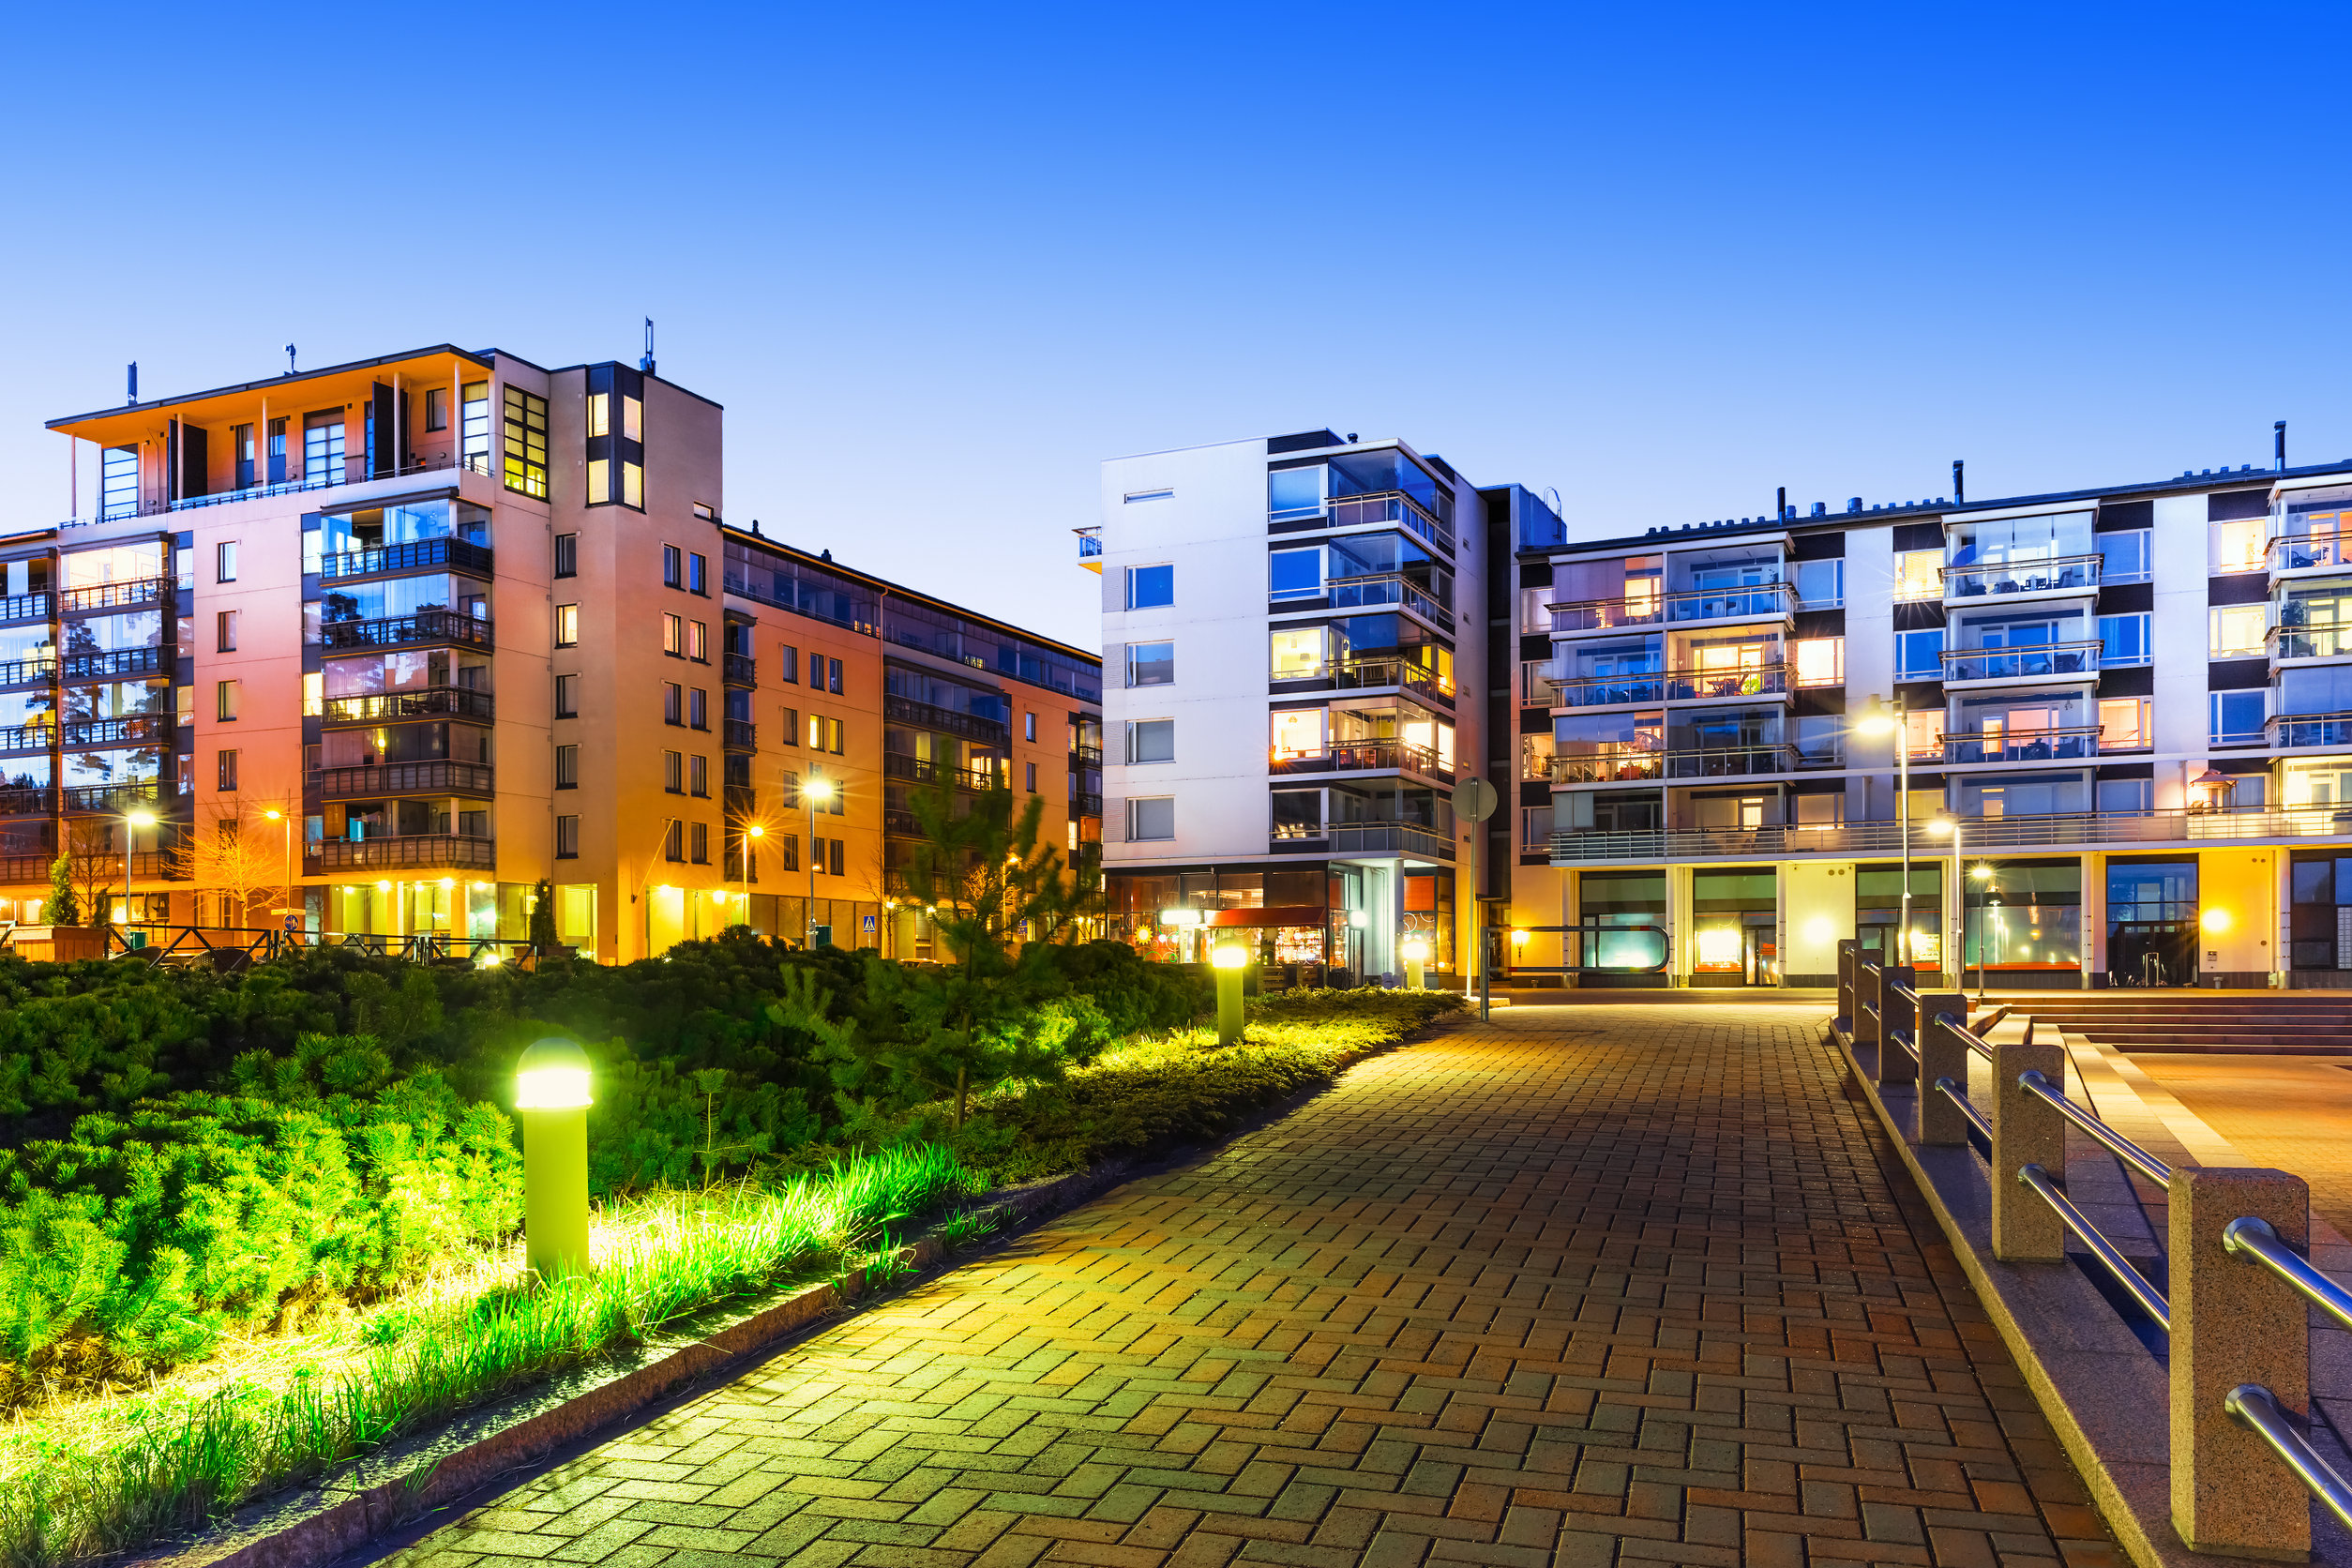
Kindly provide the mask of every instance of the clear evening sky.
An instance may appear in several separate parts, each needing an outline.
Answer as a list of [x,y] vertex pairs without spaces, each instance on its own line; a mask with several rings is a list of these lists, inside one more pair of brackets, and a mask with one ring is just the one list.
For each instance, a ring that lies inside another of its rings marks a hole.
[[24,8],[5,24],[10,83],[0,102],[0,294],[9,373],[0,380],[0,526],[53,522],[67,511],[66,445],[42,420],[119,402],[128,359],[150,398],[274,374],[293,340],[309,367],[446,340],[555,364],[637,356],[641,316],[657,319],[661,372],[727,406],[729,518],[1092,648],[1099,602],[1067,530],[1093,521],[1102,457],[1310,427],[1404,436],[1477,480],[1558,488],[1574,528],[1610,532],[1766,512],[1779,484],[1799,503],[1941,496],[1956,457],[1980,498],[2269,460],[2271,420],[2289,419],[2292,460],[2352,457],[2346,124],[2334,85],[2352,14],[2338,7],[1378,7],[811,8],[684,5],[618,8]]

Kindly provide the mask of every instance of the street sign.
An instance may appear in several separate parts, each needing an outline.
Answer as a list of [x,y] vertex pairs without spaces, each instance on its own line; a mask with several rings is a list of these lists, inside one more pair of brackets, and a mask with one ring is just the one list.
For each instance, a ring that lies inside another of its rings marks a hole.
[[867,914],[862,917],[862,931],[868,936],[876,935],[878,927],[877,922],[878,917],[872,914]]
[[1499,795],[1494,786],[1482,778],[1466,778],[1456,786],[1452,797],[1456,815],[1470,822],[1482,822],[1492,816],[1499,804]]

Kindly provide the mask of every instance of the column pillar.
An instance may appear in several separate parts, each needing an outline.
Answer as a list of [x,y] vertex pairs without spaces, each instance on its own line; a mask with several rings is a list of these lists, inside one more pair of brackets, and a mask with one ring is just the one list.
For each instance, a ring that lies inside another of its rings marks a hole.
[[2086,852],[2081,855],[2081,942],[2083,971],[2081,985],[2083,989],[2093,989],[2095,981],[2103,987],[2106,967],[2106,891],[2103,853]]

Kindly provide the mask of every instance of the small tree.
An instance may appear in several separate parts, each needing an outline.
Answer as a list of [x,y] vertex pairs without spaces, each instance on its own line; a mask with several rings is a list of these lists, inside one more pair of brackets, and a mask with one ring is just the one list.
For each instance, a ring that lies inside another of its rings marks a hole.
[[42,909],[42,918],[50,924],[59,926],[79,926],[82,920],[81,908],[74,885],[71,856],[62,851],[51,865],[51,888]]
[[122,870],[122,855],[113,839],[113,822],[109,818],[82,818],[68,821],[64,858],[69,861],[69,873],[80,909],[90,923],[101,926],[110,923],[113,877]]
[[534,889],[528,927],[528,941],[540,957],[550,956],[560,942],[550,881],[543,878]]
[[247,823],[243,805],[232,799],[209,824],[209,832],[200,829],[186,836],[165,855],[170,875],[198,890],[219,894],[223,902],[222,925],[240,927],[251,922],[256,901],[282,885],[282,853],[258,843],[245,830]]

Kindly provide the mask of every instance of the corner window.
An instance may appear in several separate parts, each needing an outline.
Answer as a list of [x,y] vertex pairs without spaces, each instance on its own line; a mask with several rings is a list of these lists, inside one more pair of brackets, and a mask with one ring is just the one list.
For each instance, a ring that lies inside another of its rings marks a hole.
[[570,578],[577,575],[577,534],[563,534],[555,536],[554,549],[553,576],[557,578]]
[[505,444],[504,482],[506,489],[539,499],[548,497],[547,400],[510,384],[505,388]]
[[607,459],[591,459],[586,465],[586,504],[593,505],[608,504],[611,500],[611,463]]
[[1173,762],[1173,738],[1174,721],[1170,719],[1130,721],[1128,725],[1127,762],[1134,764]]
[[2215,658],[2249,656],[2263,654],[2268,626],[2269,608],[2265,603],[2211,607],[2209,611],[2209,654]]
[[560,647],[576,646],[579,641],[579,606],[575,604],[562,604],[556,608],[555,644]]
[[1170,606],[1173,602],[1173,565],[1163,564],[1126,568],[1126,608],[1132,610]]
[[[1321,548],[1314,548],[1272,550],[1269,560],[1269,599],[1275,602],[1320,597],[1323,594]],[[1544,590],[1530,590],[1540,594]]]
[[1167,841],[1175,838],[1172,797],[1131,798],[1128,804],[1130,839],[1136,841]]
[[1147,642],[1127,645],[1126,686],[1130,688],[1173,684],[1173,641]]
[[610,412],[611,397],[609,393],[592,392],[586,396],[585,410],[585,434],[591,438],[610,435]]
[[1307,466],[1271,471],[1268,477],[1268,504],[1270,520],[1294,520],[1320,516],[1325,509],[1326,467],[1320,463]]
[[[461,463],[466,470],[488,477],[491,474],[489,384],[486,380],[461,385]],[[273,460],[282,455],[283,421],[271,421],[271,441]]]

